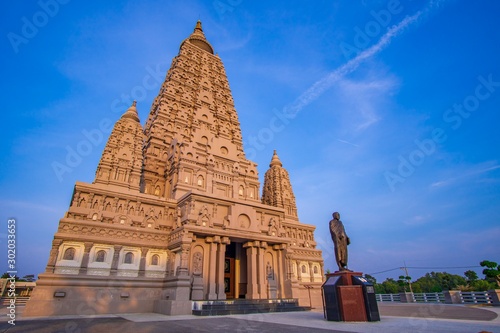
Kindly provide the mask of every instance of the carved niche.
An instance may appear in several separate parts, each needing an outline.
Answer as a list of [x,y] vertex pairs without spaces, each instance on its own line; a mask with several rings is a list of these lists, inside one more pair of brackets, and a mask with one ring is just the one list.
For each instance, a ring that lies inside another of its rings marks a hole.
[[203,254],[200,252],[195,252],[193,255],[193,274],[201,276],[203,271]]

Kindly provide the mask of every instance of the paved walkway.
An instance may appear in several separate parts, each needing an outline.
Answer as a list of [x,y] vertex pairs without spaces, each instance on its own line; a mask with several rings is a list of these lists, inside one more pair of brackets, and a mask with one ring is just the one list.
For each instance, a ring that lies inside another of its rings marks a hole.
[[460,305],[428,304],[399,304],[379,303],[381,322],[351,323],[325,321],[321,310],[316,310],[305,312],[274,313],[210,317],[184,316],[167,316],[153,313],[91,316],[67,316],[47,318],[22,318],[23,307],[17,307],[16,312],[16,326],[8,324],[7,308],[0,309],[0,332],[14,333],[19,332],[47,333],[60,332],[80,332],[131,333],[144,332],[148,333],[171,332],[212,332],[256,332],[289,333],[310,332],[314,333],[327,332],[393,333],[436,332],[478,333],[483,332],[500,333],[500,307],[475,307]]

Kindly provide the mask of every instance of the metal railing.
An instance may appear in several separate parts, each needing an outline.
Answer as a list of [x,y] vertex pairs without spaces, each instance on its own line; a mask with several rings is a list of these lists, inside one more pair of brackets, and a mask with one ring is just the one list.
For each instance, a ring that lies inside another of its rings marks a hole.
[[443,303],[445,302],[445,298],[444,293],[440,292],[441,293],[436,292],[434,293],[416,293],[414,294],[414,298],[415,302],[430,303]]
[[[460,299],[462,304],[492,304],[492,298],[490,294],[486,291],[474,291],[472,292],[460,292]],[[445,296],[443,292],[438,292],[434,293],[414,293],[413,296],[414,302],[423,303],[445,303]],[[376,294],[376,300],[379,302],[400,302],[401,300],[400,294]]]
[[377,301],[382,302],[400,302],[400,295],[398,294],[376,294],[376,297]]
[[461,297],[462,303],[487,304],[491,304],[493,302],[492,301],[491,297],[487,291],[483,291],[485,292],[461,292]]

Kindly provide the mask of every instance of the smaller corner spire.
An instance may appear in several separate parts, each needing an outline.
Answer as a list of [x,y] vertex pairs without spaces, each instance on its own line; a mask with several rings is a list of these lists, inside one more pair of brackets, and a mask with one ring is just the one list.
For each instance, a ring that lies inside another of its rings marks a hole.
[[282,167],[282,163],[279,158],[275,149],[273,155],[271,162],[269,166],[271,167],[276,166]]

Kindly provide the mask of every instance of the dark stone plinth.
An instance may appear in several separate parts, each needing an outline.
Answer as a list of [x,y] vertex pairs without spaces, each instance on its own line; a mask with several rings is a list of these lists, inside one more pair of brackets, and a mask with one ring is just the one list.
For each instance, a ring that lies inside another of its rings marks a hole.
[[337,272],[326,275],[326,280],[322,287],[323,291],[324,314],[327,321],[379,321],[380,317],[378,311],[373,285],[363,278],[361,272],[343,271],[337,271]]

